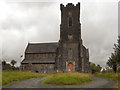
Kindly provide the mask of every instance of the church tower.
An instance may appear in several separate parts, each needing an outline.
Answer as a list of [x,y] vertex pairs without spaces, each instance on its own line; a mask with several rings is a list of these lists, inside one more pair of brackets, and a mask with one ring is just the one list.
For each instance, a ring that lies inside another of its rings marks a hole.
[[58,56],[56,60],[56,66],[57,64],[56,68],[59,70],[64,71],[76,71],[81,72],[82,70],[82,59],[81,61],[82,53],[82,47],[81,32],[80,15],[80,3],[76,4],[76,6],[71,3],[68,3],[65,7],[62,3],[60,6],[61,12],[61,17],[60,32],[60,36],[58,52]]
[[68,6],[67,4],[65,8],[65,6],[61,4],[60,6],[61,12],[61,18],[60,33],[60,39],[61,41],[66,43],[69,42],[79,42],[79,41],[81,37],[80,20],[79,21],[80,15],[80,3],[78,3],[75,7],[72,3],[68,3]]

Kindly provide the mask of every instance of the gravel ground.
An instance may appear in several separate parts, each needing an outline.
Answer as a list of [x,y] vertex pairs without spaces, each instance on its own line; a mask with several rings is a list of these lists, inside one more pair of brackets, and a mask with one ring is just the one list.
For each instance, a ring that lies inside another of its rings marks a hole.
[[93,77],[93,81],[90,82],[84,85],[78,86],[63,86],[49,85],[45,85],[41,84],[41,81],[45,78],[34,78],[25,80],[18,82],[13,82],[12,85],[7,87],[8,88],[114,88],[114,86],[115,86],[117,82],[116,81],[112,81],[107,79],[95,77]]

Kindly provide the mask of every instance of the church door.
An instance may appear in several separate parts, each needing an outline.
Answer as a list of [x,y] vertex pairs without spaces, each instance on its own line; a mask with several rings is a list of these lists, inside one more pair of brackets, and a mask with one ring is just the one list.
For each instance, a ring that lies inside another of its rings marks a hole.
[[74,65],[72,63],[68,63],[67,68],[68,73],[69,72],[74,70],[73,69]]

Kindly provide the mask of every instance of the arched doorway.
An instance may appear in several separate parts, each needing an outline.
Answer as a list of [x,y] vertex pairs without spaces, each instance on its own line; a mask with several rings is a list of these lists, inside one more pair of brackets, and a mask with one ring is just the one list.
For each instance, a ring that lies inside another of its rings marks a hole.
[[68,72],[73,71],[74,67],[73,63],[70,62],[69,64],[68,62],[67,69]]

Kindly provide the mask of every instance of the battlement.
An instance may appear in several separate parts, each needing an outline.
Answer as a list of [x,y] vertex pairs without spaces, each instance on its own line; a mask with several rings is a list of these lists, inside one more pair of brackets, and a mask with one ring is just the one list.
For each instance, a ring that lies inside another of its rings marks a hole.
[[76,8],[74,7],[79,8],[80,8],[80,2],[77,2],[79,3],[75,5],[72,3],[68,3],[66,6],[62,4],[60,4],[60,8],[61,10],[65,8]]

